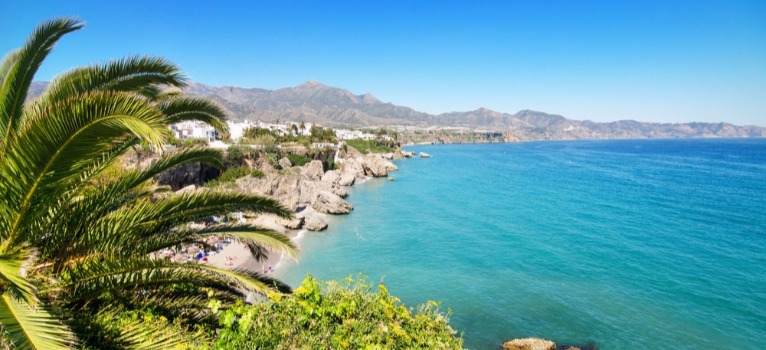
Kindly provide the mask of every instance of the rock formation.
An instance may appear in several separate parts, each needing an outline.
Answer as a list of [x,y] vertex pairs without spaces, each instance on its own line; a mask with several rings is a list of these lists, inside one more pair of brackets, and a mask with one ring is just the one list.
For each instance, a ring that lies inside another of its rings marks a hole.
[[557,345],[553,342],[548,340],[537,338],[524,338],[522,339],[515,339],[504,342],[502,348],[505,350],[555,350]]
[[319,191],[310,206],[319,212],[331,214],[345,214],[353,210],[353,206],[339,196],[328,191]]
[[325,229],[329,226],[328,225],[322,218],[315,214],[307,217],[304,227],[308,230],[311,231],[320,231]]
[[284,169],[290,168],[293,165],[287,157],[282,157],[284,158],[279,159],[278,163],[281,168]]
[[318,160],[314,160],[303,166],[302,171],[301,169],[301,174],[305,176],[307,179],[317,181],[323,177],[324,171],[322,162]]

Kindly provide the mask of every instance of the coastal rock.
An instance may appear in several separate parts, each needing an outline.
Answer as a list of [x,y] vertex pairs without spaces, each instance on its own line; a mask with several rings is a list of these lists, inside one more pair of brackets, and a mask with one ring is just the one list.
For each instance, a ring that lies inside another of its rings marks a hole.
[[287,157],[282,157],[284,158],[279,159],[278,163],[281,168],[284,169],[290,168],[293,165]]
[[265,154],[261,156],[254,162],[254,166],[256,169],[260,169],[264,174],[271,174],[276,172],[276,171],[272,165],[268,160],[268,159],[265,155]]
[[326,191],[319,191],[316,197],[311,204],[312,207],[319,212],[331,214],[345,214],[353,210],[353,206],[349,203],[333,193]]
[[305,222],[305,218],[296,216],[297,217],[291,218],[293,219],[278,218],[276,221],[277,224],[289,229],[299,229],[303,226]]
[[343,173],[342,173],[337,183],[338,185],[343,186],[352,186],[354,183],[356,178],[353,174],[345,172]]
[[306,219],[305,223],[304,228],[310,231],[320,231],[325,229],[329,226],[328,225],[322,218],[317,215],[311,215]]
[[523,338],[521,339],[515,339],[504,342],[502,348],[505,350],[555,350],[557,345],[553,342],[548,340],[537,338]]
[[321,180],[324,173],[323,165],[321,161],[318,160],[314,160],[303,166],[301,172],[307,179],[317,181]]
[[431,155],[427,153],[423,152],[420,152],[420,158],[431,158]]
[[389,153],[384,153],[380,155],[385,159],[390,160],[394,159],[394,153],[392,152],[387,152]]
[[321,181],[334,185],[338,185],[341,178],[341,172],[338,170],[331,170],[329,171],[328,171],[322,175]]
[[387,176],[388,172],[388,168],[385,163],[386,161],[381,157],[368,157],[363,164],[365,170],[365,174],[375,177],[383,177]]
[[286,233],[285,227],[279,223],[280,217],[272,214],[262,214],[254,219],[247,220],[253,224],[267,229],[282,233]]
[[346,158],[342,164],[342,169],[343,173],[352,174],[356,178],[362,178],[366,176],[366,175],[363,159],[362,157],[358,157],[354,158]]
[[261,178],[246,177],[235,180],[240,191],[269,197],[278,200],[281,204],[290,209],[294,210],[302,205],[306,205],[314,201],[318,192],[325,191],[342,198],[347,196],[348,192],[339,186],[325,182],[308,180],[300,175],[284,175],[270,174]]
[[393,155],[393,159],[398,160],[400,159],[411,158],[415,155],[415,152],[412,152],[406,151],[402,149],[398,149]]

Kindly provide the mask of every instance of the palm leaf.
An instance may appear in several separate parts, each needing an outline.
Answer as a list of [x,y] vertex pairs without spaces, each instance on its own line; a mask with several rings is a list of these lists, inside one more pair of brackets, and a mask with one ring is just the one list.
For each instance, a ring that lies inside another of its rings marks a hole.
[[166,116],[168,124],[172,124],[184,121],[191,120],[202,121],[212,126],[217,130],[222,133],[228,130],[226,123],[226,114],[221,108],[211,101],[207,99],[194,97],[185,97],[181,96],[163,100],[157,104],[157,108]]
[[63,35],[83,27],[85,23],[73,18],[61,18],[47,21],[39,25],[29,38],[23,47],[18,51],[15,63],[8,70],[4,77],[2,88],[0,92],[0,132],[2,132],[1,143],[9,140],[10,131],[15,129],[21,119],[24,103],[30,86],[35,74],[40,66],[57,42]]
[[254,245],[265,248],[271,251],[283,252],[292,258],[296,258],[298,249],[294,242],[284,234],[252,225],[213,225],[201,228],[183,228],[167,233],[159,233],[140,241],[131,252],[142,254],[148,254],[159,250],[166,247],[170,247],[178,244],[200,242],[207,238],[214,236],[219,236],[236,240],[249,246]]
[[12,67],[17,63],[21,50],[22,49],[18,49],[12,51],[5,55],[0,63],[0,87],[2,87],[7,76]]
[[40,97],[35,100],[35,104],[43,106],[61,101],[71,97],[96,91],[111,91],[144,92],[150,96],[157,93],[156,84],[172,86],[184,86],[184,78],[180,71],[178,66],[160,57],[142,56],[144,57],[135,56],[109,62],[104,64],[76,68],[56,77],[48,86]]
[[22,276],[22,268],[31,258],[29,252],[18,248],[0,254],[0,276],[4,283],[5,291],[10,294],[15,298],[20,299],[29,304],[34,306],[37,302],[37,298],[35,294],[36,290],[32,284],[27,279]]
[[68,100],[64,103],[54,105],[25,128],[8,147],[4,162],[0,166],[0,177],[16,179],[4,185],[7,207],[7,222],[13,223],[8,231],[9,243],[15,243],[17,238],[27,238],[20,234],[22,228],[45,211],[50,198],[56,198],[73,182],[78,180],[82,172],[92,168],[102,154],[114,147],[113,139],[135,135],[157,144],[162,142],[167,131],[162,122],[162,116],[142,99],[111,93],[95,93],[76,99]]
[[68,349],[75,344],[74,335],[46,310],[42,308],[32,309],[26,304],[17,300],[6,293],[0,296],[0,321],[6,340],[13,344],[14,349]]

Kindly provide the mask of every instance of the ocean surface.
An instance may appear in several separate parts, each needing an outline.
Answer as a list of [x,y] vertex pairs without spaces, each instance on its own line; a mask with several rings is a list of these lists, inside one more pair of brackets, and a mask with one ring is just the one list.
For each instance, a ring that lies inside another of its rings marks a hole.
[[404,147],[409,150],[429,152],[434,158],[399,160],[394,183],[378,178],[353,187],[348,200],[356,206],[354,211],[333,221],[328,231],[303,234],[301,261],[282,263],[280,277],[296,287],[308,272],[322,280],[338,279],[361,272],[375,281],[383,280],[390,292],[411,307],[429,300],[442,301],[442,310],[452,309],[451,326],[463,333],[467,349],[497,349],[505,339],[533,336],[547,338],[562,344],[591,344],[603,349],[766,349],[766,139],[743,139],[739,140],[624,140]]

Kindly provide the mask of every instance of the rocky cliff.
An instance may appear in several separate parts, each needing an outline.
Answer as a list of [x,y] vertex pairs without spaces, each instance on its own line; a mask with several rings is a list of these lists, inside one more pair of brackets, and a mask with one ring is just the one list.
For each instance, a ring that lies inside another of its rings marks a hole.
[[[385,155],[371,154],[363,155],[349,146],[343,146],[342,151],[344,156],[337,159],[340,169],[325,172],[320,161],[312,161],[302,167],[291,167],[283,169],[282,173],[273,172],[261,178],[247,177],[241,178],[236,181],[238,191],[266,196],[277,200],[286,207],[296,212],[297,221],[281,221],[274,219],[279,224],[289,229],[305,228],[311,230],[320,230],[327,227],[325,220],[327,214],[334,215],[350,213],[354,207],[344,199],[347,195],[346,187],[354,184],[359,180],[371,177],[384,177],[398,168],[389,160],[395,158],[395,153]],[[412,156],[409,152],[397,151],[401,157]]]

